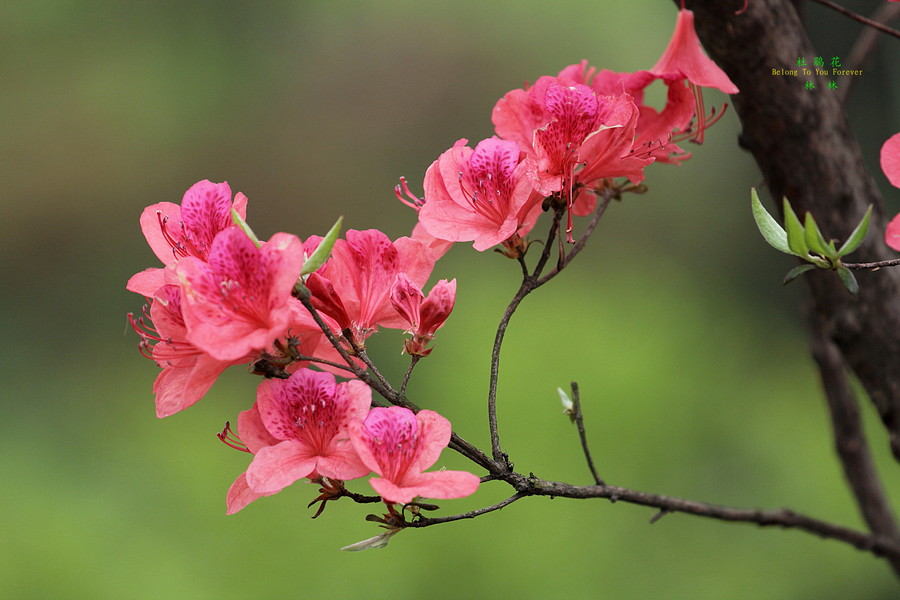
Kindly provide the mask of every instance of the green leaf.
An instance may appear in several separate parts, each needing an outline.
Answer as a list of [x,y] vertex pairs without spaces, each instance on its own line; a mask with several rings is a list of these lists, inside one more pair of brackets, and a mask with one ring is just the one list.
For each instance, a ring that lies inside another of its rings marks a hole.
[[872,205],[870,205],[863,218],[841,247],[837,252],[838,257],[844,256],[852,252],[858,248],[864,240],[867,234],[872,210]]
[[751,202],[754,219],[760,232],[769,245],[782,252],[789,254],[796,254],[789,246],[786,232],[765,209],[760,202],[755,188],[751,188]]
[[326,235],[313,253],[306,261],[303,266],[301,273],[301,277],[309,274],[315,271],[327,260],[336,241],[340,233],[343,218],[341,215]]
[[783,211],[788,244],[792,252],[799,256],[804,257],[809,254],[809,248],[806,242],[804,228],[796,214],[789,203],[788,199],[784,196],[783,201]]
[[858,293],[859,287],[856,279],[852,272],[847,268],[842,266],[837,269],[837,272],[842,282],[846,288],[851,294],[855,295]]
[[804,264],[796,267],[789,272],[785,277],[783,282],[785,286],[786,285],[804,273],[814,270],[818,267],[812,264]]
[[807,212],[805,216],[805,227],[804,225],[806,243],[811,250],[821,256],[831,258],[836,258],[835,254],[832,250],[833,246],[829,246],[829,243],[826,241],[813,217],[812,213]]
[[259,248],[262,244],[261,242],[246,222],[237,212],[233,207],[231,211],[232,220],[254,243]]

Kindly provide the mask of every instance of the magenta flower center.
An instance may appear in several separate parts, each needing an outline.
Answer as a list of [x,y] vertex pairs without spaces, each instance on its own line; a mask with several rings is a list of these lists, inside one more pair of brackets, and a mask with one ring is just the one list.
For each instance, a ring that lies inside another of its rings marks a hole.
[[514,142],[500,140],[492,138],[481,141],[475,148],[463,170],[459,174],[461,189],[471,208],[481,215],[496,222],[504,221],[512,192],[513,184],[513,174],[518,163],[519,153],[518,145]]
[[417,456],[419,449],[418,427],[415,417],[410,410],[407,415],[402,415],[377,412],[373,411],[366,420],[364,428],[368,438],[370,448],[381,469],[381,475],[386,479],[395,483],[401,482]]
[[208,263],[211,273],[202,292],[208,299],[213,301],[223,310],[229,312],[247,322],[265,324],[269,315],[269,300],[273,272],[270,257],[256,248],[253,242],[239,229],[233,228],[225,231],[217,238],[210,253]]
[[339,400],[339,391],[330,386],[324,386],[291,380],[282,387],[277,402],[278,408],[276,417],[266,425],[273,437],[284,440],[292,439],[299,441],[319,455],[325,455],[332,441],[338,433],[344,420],[344,412],[341,408]]

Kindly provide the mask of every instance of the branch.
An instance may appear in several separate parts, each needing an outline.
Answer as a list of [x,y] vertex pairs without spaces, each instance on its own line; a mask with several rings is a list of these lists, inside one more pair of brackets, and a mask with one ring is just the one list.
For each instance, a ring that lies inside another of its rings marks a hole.
[[857,548],[891,560],[900,560],[900,542],[880,535],[871,535],[823,521],[786,509],[765,510],[736,508],[710,504],[684,499],[642,492],[615,486],[578,486],[535,478],[525,478],[518,474],[516,479],[510,478],[510,482],[521,494],[584,499],[589,498],[603,498],[615,502],[623,502],[656,508],[667,513],[677,512],[724,521],[753,523],[763,527],[779,527],[787,529],[796,529],[825,538],[844,542]]
[[[870,55],[875,48],[879,39],[878,30],[873,28],[865,28],[860,34],[853,46],[847,60],[847,65],[852,69],[861,69],[866,63]],[[873,21],[880,23],[887,24],[896,18],[900,17],[900,3],[884,3],[873,16]],[[846,100],[857,78],[849,75],[841,76],[838,92],[842,103]]]
[[832,9],[850,18],[870,27],[892,36],[896,37],[900,40],[900,32],[874,20],[867,18],[828,0],[812,0],[812,1]]
[[573,409],[573,413],[572,417],[577,426],[584,454],[589,468],[596,484],[602,486],[606,484],[600,477],[594,465],[586,438],[586,435],[583,422],[583,417],[581,409],[580,396],[577,382],[572,381],[571,384]]
[[435,518],[420,517],[412,521],[407,523],[407,527],[425,527],[437,524],[478,517],[478,516],[501,509],[510,504],[524,497],[525,494],[517,493],[512,496],[494,505],[460,514],[444,517],[433,517]]
[[894,258],[896,259],[890,259],[879,261],[864,263],[841,263],[847,268],[853,270],[876,270],[885,267],[900,266],[900,259]]
[[[583,249],[616,192],[605,187],[602,192],[603,196],[585,230],[567,255],[560,255],[557,267],[542,277],[540,276],[549,258],[551,247],[559,232],[559,227],[563,213],[563,209],[557,209],[541,254],[531,275],[524,275],[522,283],[507,308],[498,326],[492,351],[488,398],[488,414],[492,453],[495,462],[504,463],[506,459],[500,445],[496,413],[496,399],[500,352],[507,327],[513,314],[523,299],[532,291],[545,284],[559,274],[574,258]],[[523,262],[523,272],[528,273]]]

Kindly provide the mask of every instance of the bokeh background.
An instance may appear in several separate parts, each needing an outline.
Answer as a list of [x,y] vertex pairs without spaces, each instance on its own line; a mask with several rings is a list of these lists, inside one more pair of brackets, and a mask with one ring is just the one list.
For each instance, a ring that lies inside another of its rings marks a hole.
[[[0,7],[0,224],[2,418],[0,422],[0,597],[13,599],[448,598],[895,598],[896,583],[885,563],[843,545],[807,535],[670,515],[650,526],[651,510],[603,501],[528,499],[480,519],[401,533],[383,550],[344,554],[338,548],[378,534],[365,506],[335,502],[314,522],[305,506],[316,490],[302,483],[226,518],[225,492],[248,458],[220,444],[214,434],[253,402],[256,380],[239,367],[229,370],[198,405],[166,420],[155,419],[150,389],[158,370],[140,355],[124,314],[141,310],[142,299],[123,289],[130,274],[156,263],[137,226],[142,207],[162,200],[175,201],[198,179],[224,180],[250,197],[249,221],[258,233],[322,234],[341,213],[348,228],[380,228],[394,238],[409,233],[415,216],[392,196],[400,174],[418,191],[426,167],[457,139],[489,137],[491,106],[507,91],[579,60],[620,71],[652,67],[671,35],[677,9],[659,0],[442,2],[147,2],[12,0]],[[831,448],[828,420],[804,337],[799,282],[783,289],[780,279],[793,263],[764,245],[749,214],[748,188],[761,182],[751,158],[737,147],[738,122],[731,111],[684,166],[655,165],[647,170],[649,192],[612,206],[586,252],[562,277],[527,300],[513,319],[501,365],[499,408],[502,440],[519,470],[574,483],[589,483],[575,429],[562,414],[555,388],[579,381],[595,460],[608,483],[737,506],[788,507],[849,526],[862,527]],[[438,264],[434,276],[458,278],[458,304],[431,357],[420,364],[409,390],[416,403],[443,412],[466,439],[488,447],[485,407],[489,351],[498,319],[517,286],[518,266],[497,255],[459,244]],[[872,58],[847,107],[870,167],[884,138],[900,128],[900,50],[891,39]],[[861,26],[809,5],[808,16],[821,54],[846,56]],[[397,332],[387,331],[371,341],[372,354],[396,382],[405,368]],[[867,403],[868,431],[890,493],[900,499],[900,478]],[[494,482],[469,499],[441,502],[443,515],[499,502],[510,490]],[[900,196],[877,174],[891,207],[900,210]],[[460,457],[447,450],[438,464],[467,469]],[[849,3],[867,14],[880,2]],[[709,92],[708,106],[728,100]]]

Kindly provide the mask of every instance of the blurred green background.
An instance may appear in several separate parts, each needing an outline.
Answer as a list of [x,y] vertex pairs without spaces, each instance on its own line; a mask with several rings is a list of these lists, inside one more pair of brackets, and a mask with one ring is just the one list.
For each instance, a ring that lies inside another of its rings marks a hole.
[[[302,483],[226,518],[224,493],[248,461],[213,436],[253,402],[256,379],[233,367],[198,405],[171,418],[156,420],[150,388],[158,370],[139,355],[124,314],[139,311],[143,300],[123,289],[130,274],[156,263],[137,226],[142,207],[162,200],[175,201],[198,179],[224,180],[250,197],[249,219],[257,233],[322,234],[340,213],[349,228],[380,228],[393,238],[410,232],[415,216],[393,198],[392,187],[403,174],[419,192],[425,168],[459,137],[479,140],[491,134],[490,109],[504,92],[582,59],[618,71],[652,67],[668,41],[677,14],[671,1],[486,2],[144,2],[12,0],[0,7],[0,149],[3,417],[1,421],[0,597],[13,599],[400,598],[895,598],[896,584],[886,564],[846,546],[807,535],[670,515],[650,527],[648,509],[603,501],[528,499],[476,520],[401,533],[385,550],[343,554],[338,548],[378,534],[365,506],[335,502],[314,522],[305,506],[316,490]],[[562,414],[555,388],[579,381],[596,463],[608,483],[722,504],[792,508],[849,526],[862,527],[831,448],[829,424],[803,333],[799,283],[784,289],[779,280],[793,264],[764,245],[749,215],[748,189],[759,177],[750,157],[737,148],[738,121],[731,110],[686,165],[648,168],[649,193],[612,206],[582,258],[552,285],[530,296],[513,319],[501,365],[499,408],[502,441],[520,471],[575,483],[589,483],[575,429]],[[517,265],[460,243],[438,264],[434,276],[458,278],[458,304],[431,357],[421,363],[409,388],[412,399],[447,416],[461,436],[487,448],[485,407],[489,352],[497,322],[517,285]],[[875,55],[847,108],[871,166],[882,141],[900,128],[897,41]],[[822,54],[845,56],[860,27],[813,6],[808,9]],[[386,331],[371,342],[372,354],[395,382],[405,369],[398,332]],[[900,498],[900,478],[868,404],[869,434],[890,493]],[[442,501],[442,515],[487,506],[510,493],[494,482],[469,499]],[[438,464],[467,469],[461,458],[448,450]],[[892,208],[900,210],[900,196],[878,175]],[[708,106],[727,99],[710,92]],[[867,14],[876,2],[857,2]]]

